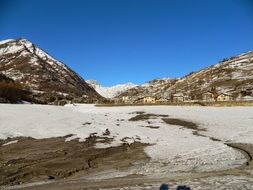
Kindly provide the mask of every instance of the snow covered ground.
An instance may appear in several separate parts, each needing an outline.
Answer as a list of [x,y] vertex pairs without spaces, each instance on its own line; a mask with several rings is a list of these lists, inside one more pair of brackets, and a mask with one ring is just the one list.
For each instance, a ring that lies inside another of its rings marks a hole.
[[[100,178],[121,176],[131,174],[144,174],[148,176],[171,176],[189,172],[196,172],[220,170],[237,167],[244,163],[246,160],[242,153],[224,144],[224,142],[250,143],[253,144],[253,107],[191,107],[169,106],[142,106],[120,107],[96,107],[93,105],[68,105],[63,107],[40,105],[16,105],[0,104],[0,139],[5,139],[9,137],[26,136],[37,138],[43,138],[63,136],[73,134],[68,140],[79,137],[81,142],[92,133],[97,133],[97,136],[102,136],[108,128],[110,132],[110,137],[115,138],[111,144],[104,144],[97,141],[96,148],[102,148],[113,146],[117,146],[124,142],[131,143],[135,141],[152,144],[144,150],[151,159],[149,163],[137,163],[127,171],[123,172],[108,171],[94,176],[94,178]],[[129,119],[137,115],[136,111],[142,111],[146,113],[159,114],[166,114],[170,118],[175,118],[184,119],[196,123],[202,128],[206,129],[206,131],[199,131],[203,136],[197,136],[192,134],[193,130],[180,126],[170,125],[163,122],[162,117],[154,117],[148,120],[138,121],[129,121]],[[222,141],[214,141],[205,136],[213,137]],[[151,128],[146,126],[156,126],[156,128]]]

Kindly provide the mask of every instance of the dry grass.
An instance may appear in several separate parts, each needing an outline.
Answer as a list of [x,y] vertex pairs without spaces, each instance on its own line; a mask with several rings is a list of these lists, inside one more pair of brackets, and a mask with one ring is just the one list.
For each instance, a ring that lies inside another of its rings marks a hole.
[[166,123],[172,125],[176,125],[181,126],[186,128],[200,131],[204,131],[204,129],[200,129],[198,125],[197,124],[190,121],[182,120],[184,119],[170,118],[163,118],[162,120]]
[[24,89],[21,84],[12,82],[7,82],[3,81],[1,82],[0,83],[0,97],[11,103],[16,103],[22,100],[30,100],[29,96],[30,92]]
[[145,127],[153,129],[159,129],[161,127],[157,126],[153,126],[149,125],[150,126],[143,126],[141,127]]
[[145,114],[145,112],[140,114],[139,114],[129,119],[129,121],[142,121],[150,119],[152,119],[160,117],[168,117],[168,115],[158,114]]

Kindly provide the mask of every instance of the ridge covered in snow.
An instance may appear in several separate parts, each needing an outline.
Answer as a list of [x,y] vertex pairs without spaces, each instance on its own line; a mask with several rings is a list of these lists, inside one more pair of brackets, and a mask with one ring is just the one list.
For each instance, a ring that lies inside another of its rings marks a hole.
[[[51,56],[46,52],[28,40],[26,39],[19,39],[15,40],[6,40],[0,42],[0,71],[6,76],[21,84],[26,87],[30,89],[36,99],[43,103],[49,103],[60,100],[67,97],[69,101],[70,100],[86,96],[89,100],[87,101],[93,100],[95,101],[103,98],[97,92],[85,82],[83,78],[76,73],[63,63],[59,61]],[[61,96],[64,94],[64,97]]]
[[13,39],[6,39],[8,40],[4,40],[0,41],[0,45],[13,41],[15,40]]
[[[5,40],[0,42],[0,45],[6,44],[7,46],[3,48],[0,49],[0,56],[1,56],[12,53],[13,54],[17,53],[24,50],[28,51],[27,53],[32,53],[42,60],[47,61],[50,65],[54,65],[52,64],[56,63],[61,66],[65,69],[67,69],[67,67],[61,62],[60,62],[41,49],[36,46],[28,40],[26,39],[21,39],[17,41],[16,40],[8,39],[10,40]],[[34,58],[33,62],[37,61]],[[25,54],[27,54],[26,53],[22,53]]]
[[86,82],[92,87],[102,96],[106,98],[113,98],[118,95],[124,92],[129,89],[134,88],[132,87],[138,86],[134,84],[129,82],[124,84],[120,84],[109,87],[105,87],[101,85],[95,80],[87,80]]

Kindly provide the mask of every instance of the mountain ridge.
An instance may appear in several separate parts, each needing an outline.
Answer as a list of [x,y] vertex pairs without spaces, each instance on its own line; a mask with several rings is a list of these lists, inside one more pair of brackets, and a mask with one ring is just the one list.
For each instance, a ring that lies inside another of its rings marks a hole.
[[204,94],[208,92],[212,94],[214,100],[218,95],[225,94],[232,97],[230,99],[236,100],[243,99],[244,96],[253,96],[253,51],[248,51],[248,52],[239,54],[222,60],[218,63],[202,69],[196,72],[192,72],[178,79],[172,79],[167,81],[159,80],[158,81],[154,80],[149,83],[145,85],[141,85],[134,88],[130,89],[116,97],[119,102],[124,97],[131,97],[129,102],[134,102],[139,99],[145,97],[150,96],[156,98],[164,98],[170,101],[173,101],[173,96],[181,96],[183,101],[202,101],[204,98]]
[[34,97],[42,102],[49,103],[60,100],[65,99],[69,101],[75,99],[76,102],[79,97],[79,101],[88,101],[90,102],[103,99],[93,88],[88,85],[82,77],[63,63],[59,61],[50,55],[45,51],[41,49],[28,40],[22,38],[15,40],[6,40],[0,44],[0,71],[8,77],[30,88],[34,95]]

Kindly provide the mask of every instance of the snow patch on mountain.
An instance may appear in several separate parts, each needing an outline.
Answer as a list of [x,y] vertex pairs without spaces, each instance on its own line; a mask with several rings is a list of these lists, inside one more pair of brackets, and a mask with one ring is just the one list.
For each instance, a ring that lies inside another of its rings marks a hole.
[[15,40],[13,39],[6,39],[8,40],[4,40],[0,41],[0,45],[13,41]]
[[87,80],[86,82],[92,87],[101,95],[106,98],[113,98],[118,95],[136,86],[138,86],[134,84],[129,82],[124,84],[120,84],[113,86],[109,87],[105,87],[99,84],[97,81],[93,80]]

